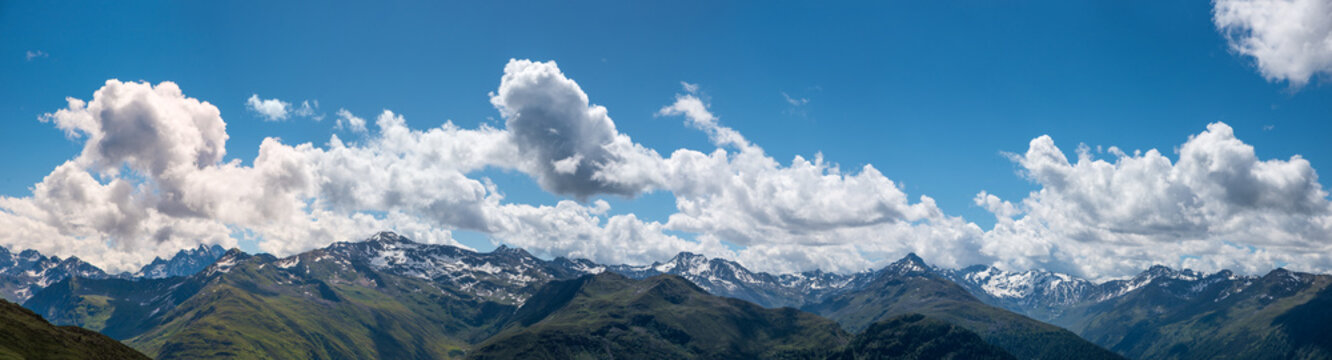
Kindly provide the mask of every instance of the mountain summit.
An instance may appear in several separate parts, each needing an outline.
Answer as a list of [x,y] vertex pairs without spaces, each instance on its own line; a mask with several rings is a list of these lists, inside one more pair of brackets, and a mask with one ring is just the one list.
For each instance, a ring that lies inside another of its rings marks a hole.
[[72,276],[100,279],[111,277],[99,268],[74,257],[62,259],[54,256],[48,257],[34,250],[25,250],[17,254],[13,254],[7,249],[0,247],[0,298],[20,303],[30,298],[39,291],[50,285]]
[[220,258],[226,253],[227,249],[217,245],[209,246],[201,245],[195,249],[181,250],[169,259],[155,258],[153,262],[143,267],[132,275],[132,277],[153,279],[157,279],[175,276],[188,276],[200,271]]

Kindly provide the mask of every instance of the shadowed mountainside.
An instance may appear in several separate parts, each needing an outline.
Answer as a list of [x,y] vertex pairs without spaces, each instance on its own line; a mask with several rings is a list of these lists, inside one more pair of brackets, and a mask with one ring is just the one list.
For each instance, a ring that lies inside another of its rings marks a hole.
[[101,360],[148,359],[148,357],[131,348],[95,331],[69,326],[56,326],[52,325],[33,312],[9,301],[0,300],[0,359],[92,359]]

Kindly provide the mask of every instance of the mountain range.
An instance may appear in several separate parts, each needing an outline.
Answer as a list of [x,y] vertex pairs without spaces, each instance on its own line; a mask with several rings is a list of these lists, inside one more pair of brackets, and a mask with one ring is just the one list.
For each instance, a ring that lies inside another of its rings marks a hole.
[[109,274],[97,267],[74,257],[62,259],[54,256],[48,257],[34,250],[24,250],[16,255],[4,247],[0,247],[0,298],[13,302],[21,303],[48,286],[70,277],[76,277],[88,279],[157,279],[175,276],[186,276],[196,273],[215,261],[225,253],[226,249],[216,245],[210,246],[200,245],[197,249],[181,250],[169,259],[154,258],[154,261],[134,273]]
[[[943,343],[969,350],[947,356],[1035,359],[1075,358],[1330,358],[1326,311],[1332,304],[1328,276],[1278,271],[1259,277],[1154,267],[1132,278],[1098,283],[1046,271],[1008,272],[987,266],[947,269],[930,266],[913,253],[881,269],[850,274],[815,272],[776,275],[751,271],[735,262],[688,253],[651,265],[604,265],[581,259],[540,259],[521,249],[502,246],[486,254],[444,245],[419,244],[393,233],[380,233],[360,242],[343,242],[285,258],[203,247],[152,263],[137,273],[109,276],[92,266],[74,267],[76,276],[15,278],[13,287],[34,290],[23,305],[55,324],[79,326],[106,334],[156,358],[239,358],[272,356],[306,358],[506,358],[522,347],[557,358],[648,355],[686,358],[858,358],[877,353],[934,354]],[[76,259],[58,260],[25,250],[30,263],[80,264]],[[1238,344],[1261,344],[1250,352]],[[217,254],[204,268],[189,271]],[[973,337],[981,342],[961,346]]]
[[1131,358],[1152,359],[1253,359],[1332,358],[1332,332],[1327,325],[1332,319],[1329,285],[1332,276],[1294,272],[1278,268],[1262,276],[1239,275],[1227,270],[1209,274],[1156,265],[1133,277],[1096,284],[1062,274],[1041,271],[1009,272],[982,266],[974,266],[958,271],[944,271],[944,275],[968,289],[983,301],[1068,329],[1097,344]]
[[[877,272],[910,268],[904,272],[941,277],[957,285],[980,302],[1064,328],[1096,344],[1131,358],[1332,358],[1332,334],[1317,325],[1331,323],[1310,321],[1324,317],[1291,315],[1329,308],[1327,284],[1329,276],[1277,269],[1264,276],[1239,275],[1227,270],[1211,274],[1154,266],[1133,277],[1097,283],[1065,274],[1040,270],[1010,272],[982,264],[955,270],[933,267],[908,254],[912,266],[904,267],[901,261]],[[792,306],[822,314],[818,303],[866,289],[870,280],[883,277],[871,272],[844,274],[817,272],[777,275],[750,272],[738,264],[724,259],[711,259],[685,252],[668,261],[645,266],[614,266],[607,268],[635,278],[665,273],[679,275],[716,294],[743,299],[769,307]],[[1249,347],[1234,344],[1262,344],[1246,351]]]

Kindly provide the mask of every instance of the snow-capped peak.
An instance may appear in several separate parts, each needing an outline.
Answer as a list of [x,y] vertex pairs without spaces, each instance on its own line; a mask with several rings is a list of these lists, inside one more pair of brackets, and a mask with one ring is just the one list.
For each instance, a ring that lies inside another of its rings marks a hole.
[[410,240],[394,232],[386,231],[374,234],[366,241],[381,243],[414,243]]
[[229,273],[235,265],[251,257],[252,256],[236,248],[234,248],[229,250],[215,262],[207,267],[201,273],[208,277],[218,273]]
[[153,262],[143,267],[138,271],[131,275],[132,277],[153,279],[177,276],[189,276],[202,270],[223,256],[227,250],[219,245],[206,246],[201,245],[194,249],[180,250],[169,259],[156,258]]
[[75,257],[62,258],[55,256],[47,257],[39,252],[31,249],[24,250],[16,255],[0,246],[0,280],[0,296],[15,302],[21,302],[26,300],[38,291],[71,276],[97,279],[111,277],[102,270]]
[[1026,307],[1049,308],[1072,304],[1081,300],[1094,285],[1089,281],[1073,277],[1067,274],[1038,270],[1032,270],[1017,272],[1008,272],[992,266],[976,265],[959,270],[943,270],[944,275],[980,297],[989,296],[1002,305],[1011,305],[1008,307]]
[[911,275],[922,275],[931,273],[931,267],[922,259],[914,253],[908,253],[906,256],[880,270],[880,273],[902,276]]

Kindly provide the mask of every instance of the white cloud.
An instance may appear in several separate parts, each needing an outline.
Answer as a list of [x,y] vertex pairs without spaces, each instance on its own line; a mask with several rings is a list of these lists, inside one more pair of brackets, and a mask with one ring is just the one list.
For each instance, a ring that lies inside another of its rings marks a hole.
[[34,50],[29,50],[25,52],[25,61],[32,61],[35,59],[48,57],[50,55],[44,51],[40,50],[32,51]]
[[737,148],[743,148],[751,146],[743,136],[733,129],[719,125],[719,119],[709,111],[703,101],[695,95],[698,86],[682,82],[684,89],[690,94],[678,94],[674,103],[660,109],[656,115],[665,116],[684,115],[688,121],[687,125],[705,131],[709,136],[713,143],[719,146],[733,146]]
[[340,130],[346,129],[355,133],[365,133],[369,130],[366,127],[366,120],[356,116],[346,109],[339,109],[336,114],[337,118],[335,126],[335,129]]
[[785,92],[781,92],[781,94],[787,103],[793,106],[801,106],[809,103],[809,98],[794,98]]
[[1022,213],[1012,203],[1006,202],[996,196],[985,191],[982,191],[974,197],[973,202],[977,205],[982,207],[993,214],[999,219],[1011,218]]
[[684,81],[680,81],[681,85],[686,92],[691,93],[697,93],[699,89],[699,85],[697,84],[689,83]]
[[317,114],[319,103],[317,100],[306,100],[301,102],[301,106],[293,110],[293,114],[298,117],[307,117],[317,121],[322,121],[325,116],[324,114]]
[[257,94],[253,94],[246,100],[246,108],[260,115],[264,120],[273,122],[286,120],[290,117],[297,117],[310,118],[316,121],[321,121],[326,116],[323,114],[318,114],[319,102],[316,100],[305,100],[301,102],[300,106],[295,106],[291,103],[276,98],[268,99],[261,99]]
[[154,87],[144,83],[126,83],[109,79],[104,86],[95,93],[91,103],[68,97],[68,108],[40,117],[43,122],[52,122],[73,138],[86,137],[84,150],[76,165],[91,167],[114,176],[123,165],[153,176],[165,176],[213,165],[222,160],[225,154],[226,127],[217,108],[209,103],[186,97],[174,83],[167,82]]
[[983,192],[976,199],[1000,218],[994,229],[986,234],[984,252],[1013,268],[1042,267],[1094,277],[1123,276],[1156,263],[1210,270],[1228,268],[1244,272],[1262,272],[1283,264],[1303,270],[1326,271],[1332,268],[1332,207],[1309,162],[1297,155],[1287,160],[1259,160],[1251,147],[1235,137],[1232,128],[1222,123],[1214,123],[1179,147],[1179,161],[1173,162],[1155,149],[1130,155],[1112,147],[1113,160],[1095,159],[1087,147],[1079,147],[1077,162],[1070,162],[1047,135],[1032,140],[1026,154],[1012,156],[1030,179],[1042,187],[1015,205]]
[[731,128],[722,126],[703,102],[692,94],[680,94],[673,104],[661,109],[657,115],[683,115],[689,125],[705,131],[717,146],[735,148],[735,154],[719,148],[708,154],[682,148],[658,163],[638,167],[657,171],[649,176],[640,176],[655,182],[647,187],[669,190],[676,196],[677,211],[666,224],[669,229],[700,234],[701,238],[714,238],[747,247],[738,255],[742,262],[759,270],[776,271],[799,271],[817,268],[838,271],[856,271],[893,260],[909,252],[917,252],[943,265],[961,265],[988,260],[977,256],[981,232],[979,228],[958,218],[945,216],[932,199],[922,196],[913,204],[897,184],[867,164],[857,172],[845,173],[816,154],[812,161],[799,156],[784,166]]
[[[460,130],[450,124],[427,131],[409,131],[401,117],[386,111],[380,118],[381,133],[362,147],[346,147],[334,136],[325,150],[306,144],[291,146],[271,137],[264,140],[251,167],[235,161],[221,162],[225,153],[226,127],[214,105],[184,96],[175,84],[122,83],[111,79],[89,102],[70,98],[68,108],[41,117],[77,138],[85,138],[83,153],[58,168],[34,187],[32,197],[0,199],[0,227],[17,230],[0,233],[0,244],[80,257],[112,270],[129,270],[147,261],[199,243],[234,245],[233,232],[260,239],[260,250],[284,255],[341,240],[352,240],[383,229],[398,229],[423,241],[452,243],[448,228],[487,228],[500,197],[482,181],[466,178],[463,173],[485,166],[485,161],[508,163],[492,153],[508,150],[507,137],[495,129]],[[33,243],[34,235],[45,240]]]
[[[404,116],[386,110],[376,116],[373,133],[364,120],[340,108],[335,127],[359,134],[352,144],[333,134],[323,147],[265,138],[250,166],[225,158],[226,125],[213,105],[185,96],[176,85],[109,81],[88,101],[71,98],[67,107],[42,117],[84,144],[84,150],[34,186],[31,197],[0,197],[0,229],[0,245],[78,256],[112,270],[128,270],[152,259],[200,243],[236,244],[236,237],[256,240],[261,251],[285,255],[393,228],[421,241],[452,244],[451,230],[473,230],[540,255],[584,257],[607,263],[649,263],[683,250],[736,259],[756,270],[781,272],[811,270],[854,271],[885,264],[911,251],[942,267],[987,263],[1015,269],[1044,268],[1096,277],[1128,275],[1154,263],[1255,272],[1280,264],[1311,270],[1331,268],[1332,207],[1310,164],[1303,159],[1261,160],[1223,124],[1215,124],[1180,147],[1176,163],[1154,150],[1129,154],[1110,146],[1113,161],[1094,159],[1090,147],[1079,147],[1077,162],[1070,162],[1047,135],[1033,140],[1025,154],[1011,156],[1040,189],[1016,204],[982,191],[973,201],[996,215],[995,229],[987,232],[959,217],[945,215],[930,196],[911,196],[871,164],[845,171],[817,154],[781,163],[715,116],[691,83],[655,116],[684,116],[685,124],[706,133],[716,147],[707,151],[676,149],[666,158],[617,131],[605,108],[591,104],[587,95],[553,63],[512,60],[491,100],[505,119],[505,127],[460,128],[450,122],[430,129],[412,129]],[[532,176],[545,190],[590,202],[561,201],[549,205],[509,203],[494,183],[475,174],[486,169],[517,170]],[[676,211],[664,222],[644,220],[633,214],[615,214],[597,195],[635,196],[653,191],[667,191],[675,197]]]
[[[491,102],[506,119],[506,129],[526,160],[519,166],[526,172],[533,175],[546,191],[583,198],[597,194],[609,194],[632,196],[643,190],[642,184],[623,182],[597,175],[606,167],[625,162],[627,158],[641,156],[653,157],[657,155],[631,141],[628,135],[619,134],[605,107],[590,104],[588,97],[574,81],[564,76],[554,62],[535,62],[524,60],[511,60],[507,65],[498,91],[491,94]],[[555,165],[562,161],[561,169]],[[569,164],[570,158],[578,161]]]
[[259,98],[257,94],[253,94],[247,100],[246,105],[247,109],[255,112],[262,116],[267,121],[281,121],[288,118],[288,114],[292,107],[290,103],[282,101],[276,98],[263,100]]
[[1231,49],[1243,55],[1253,57],[1262,75],[1270,81],[1287,81],[1296,89],[1308,83],[1311,77],[1332,75],[1332,1],[1326,0],[1214,0],[1213,20],[1218,29],[1226,36]]

